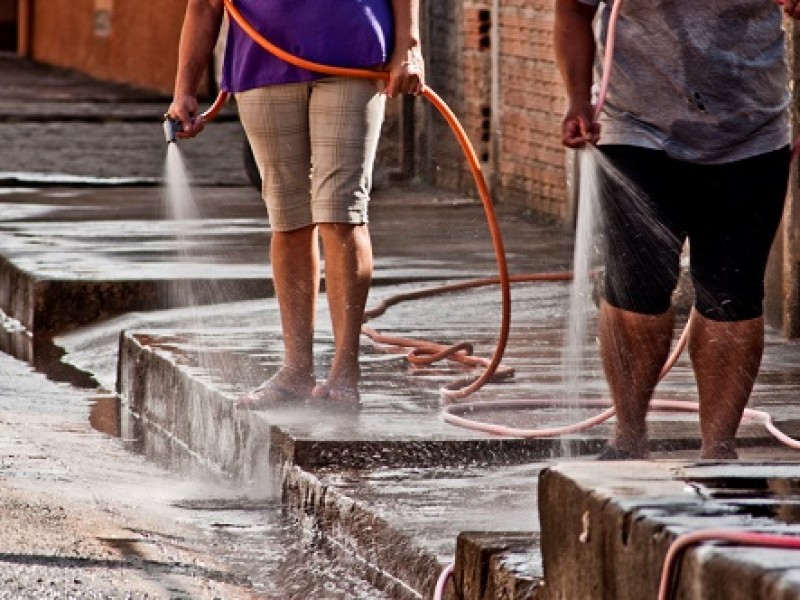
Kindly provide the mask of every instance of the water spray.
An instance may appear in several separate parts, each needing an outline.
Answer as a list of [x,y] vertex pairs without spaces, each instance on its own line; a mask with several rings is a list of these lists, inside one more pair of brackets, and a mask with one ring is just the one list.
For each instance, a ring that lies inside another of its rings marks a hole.
[[[408,357],[411,362],[420,363],[419,354],[436,355],[427,359],[430,363],[445,357],[470,364],[486,366],[482,374],[462,387],[450,386],[441,390],[442,399],[447,403],[455,403],[475,392],[497,375],[506,377],[509,371],[500,364],[508,339],[510,327],[510,282],[515,281],[537,281],[568,280],[573,277],[569,273],[510,276],[500,231],[492,200],[476,153],[459,121],[445,103],[426,85],[421,93],[441,114],[455,135],[467,161],[486,215],[497,262],[498,277],[491,280],[480,280],[458,284],[460,289],[499,283],[502,299],[501,323],[498,341],[491,361],[468,356],[472,353],[459,345],[449,347],[396,337],[397,345],[418,348]],[[323,65],[290,54],[273,44],[252,27],[235,6],[233,0],[224,0],[224,6],[229,17],[266,51],[295,66],[326,75],[388,81],[388,72]],[[495,434],[522,437],[551,437],[589,428],[614,416],[613,406],[586,421],[560,429],[521,430],[516,428],[494,429],[492,425],[460,417],[454,413],[473,412],[484,406],[491,406],[492,402],[461,404],[461,410],[443,410],[444,419],[453,424]],[[617,0],[611,14],[598,98],[594,113],[595,120],[599,116],[607,91],[613,57],[616,24],[623,0]],[[771,433],[786,445],[800,450],[800,442],[781,433],[772,425],[770,416],[762,411],[746,409],[745,416],[760,419]],[[651,407],[658,409],[696,412],[699,408],[698,403],[654,400]],[[688,543],[712,539],[722,539],[735,543],[753,543],[751,539],[755,534],[717,535],[710,535],[689,539]],[[691,318],[663,369],[662,377],[669,371],[685,347]],[[214,119],[227,101],[228,93],[221,91],[210,108],[199,117],[206,122]],[[177,135],[182,129],[182,123],[166,116],[164,120],[165,139],[168,144],[177,141]],[[666,561],[660,598],[665,598],[669,591],[670,568],[678,549],[677,545]],[[797,540],[787,541],[785,535],[757,540],[771,547],[797,547]],[[435,590],[435,598],[439,600],[453,571],[451,564],[441,574]],[[555,403],[548,401],[524,400],[513,403],[518,407],[549,406]],[[581,401],[586,406],[610,406],[608,401]],[[793,146],[793,159],[800,151],[800,137]],[[363,332],[374,340],[379,334],[365,328]],[[416,297],[440,293],[438,289],[428,290]],[[395,338],[383,337],[382,342],[395,344]],[[388,300],[392,304],[402,300]]]
[[[502,321],[496,349],[491,361],[475,358],[460,344],[449,347],[429,342],[383,336],[365,327],[362,331],[371,338],[383,343],[416,348],[408,357],[413,364],[428,363],[445,357],[473,366],[486,366],[483,374],[463,388],[449,386],[441,391],[444,402],[453,405],[479,389],[496,375],[502,377],[510,375],[507,368],[501,368],[500,361],[508,339],[510,319],[510,282],[572,280],[572,273],[544,273],[529,275],[509,275],[503,244],[491,197],[476,154],[461,124],[449,108],[427,85],[421,93],[443,116],[459,142],[469,166],[486,215],[495,251],[499,277],[465,282],[398,296],[389,299],[378,309],[367,312],[366,318],[374,316],[387,307],[401,301],[455,290],[488,285],[500,285],[502,298]],[[224,0],[225,9],[232,20],[266,51],[295,66],[327,75],[387,81],[390,74],[385,72],[324,65],[292,55],[278,47],[262,36],[242,15],[231,0]],[[522,437],[551,437],[585,429],[608,419],[614,414],[613,408],[574,426],[562,429],[523,430],[514,428],[498,429],[491,425],[458,417],[455,413],[474,412],[482,406],[491,406],[492,402],[477,402],[448,407],[444,411],[444,419],[457,425],[495,434]],[[606,96],[613,60],[615,29],[623,1],[614,2],[610,18],[598,98],[594,110],[595,119],[599,116]],[[746,408],[745,416],[761,420],[774,436],[787,445],[800,450],[800,442],[778,432],[766,413]],[[671,369],[685,348],[691,322],[690,318],[671,355],[662,369],[661,378]],[[698,411],[698,403],[654,400],[652,406],[656,409],[679,411]],[[217,115],[227,100],[228,94],[222,91],[212,106],[198,118],[209,122]],[[518,407],[552,405],[551,401],[524,400],[513,403]],[[584,403],[588,406],[599,406],[600,400]],[[174,131],[167,134],[167,141],[174,141]],[[794,145],[795,155],[800,147],[800,137]]]

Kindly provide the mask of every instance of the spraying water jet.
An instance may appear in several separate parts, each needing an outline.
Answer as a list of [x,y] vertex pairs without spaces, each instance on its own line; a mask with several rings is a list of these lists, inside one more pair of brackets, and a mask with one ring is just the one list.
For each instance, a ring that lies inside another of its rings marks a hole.
[[[497,377],[509,376],[509,369],[500,364],[508,340],[510,325],[510,282],[515,281],[540,281],[553,280],[554,276],[561,280],[571,280],[574,275],[570,273],[522,275],[511,276],[508,270],[503,243],[489,191],[477,156],[461,124],[446,104],[426,85],[421,94],[440,112],[452,130],[465,155],[483,205],[491,234],[498,268],[498,278],[490,280],[478,280],[457,285],[461,289],[490,284],[500,284],[502,298],[501,325],[496,348],[491,360],[477,359],[460,350],[460,344],[450,348],[428,342],[419,342],[405,338],[380,337],[381,342],[407,347],[423,348],[429,355],[432,347],[452,360],[485,367],[482,374],[470,382],[459,381],[440,390],[444,404],[453,405],[475,392],[487,383]],[[327,75],[385,81],[389,78],[388,72],[324,65],[295,56],[276,46],[264,37],[247,21],[234,4],[234,0],[224,0],[225,9],[231,19],[266,51],[295,66]],[[564,433],[559,429],[522,430],[515,429],[500,431],[492,425],[457,417],[455,413],[462,412],[454,406],[446,406],[443,411],[444,420],[463,427],[496,434],[529,437],[550,437]],[[599,116],[607,91],[613,57],[614,32],[622,2],[616,2],[610,20],[603,72],[594,114]],[[222,91],[209,109],[197,117],[204,122],[212,121],[227,101],[228,93]],[[688,323],[673,352],[662,369],[662,377],[670,370],[684,349],[689,328]],[[683,411],[697,411],[696,402],[677,403],[663,402],[661,409]],[[614,413],[613,408],[577,426],[585,429],[610,418]],[[172,125],[165,122],[165,133],[168,142],[174,141],[178,132]],[[542,406],[541,400],[520,401],[520,406]],[[439,289],[424,290],[415,298],[440,293]],[[376,341],[377,333],[365,327],[361,332]],[[468,403],[472,410],[490,403]],[[390,305],[408,298],[403,297],[389,301]],[[410,362],[420,361],[416,356],[409,356]],[[444,286],[441,291],[451,291],[451,286]],[[367,311],[367,318],[375,315]],[[659,408],[659,400],[653,407]],[[575,431],[571,425],[568,431]]]
[[[466,156],[488,219],[497,258],[499,274],[498,282],[502,288],[503,302],[501,331],[494,356],[481,376],[462,388],[442,390],[443,399],[452,402],[462,399],[476,391],[493,377],[498,368],[507,341],[510,318],[510,283],[512,279],[509,275],[502,244],[487,186],[482,174],[479,161],[460,124],[446,106],[431,89],[425,88],[422,93],[440,112],[453,130]],[[234,5],[233,0],[225,0],[225,8],[231,18],[265,50],[294,65],[329,75],[373,79],[387,79],[388,73],[321,65],[292,56],[267,41],[243,18]],[[606,54],[606,67],[595,114],[599,114],[607,88],[610,61],[613,50],[613,30],[622,1],[615,3],[612,15]],[[697,411],[696,403],[656,401],[653,407],[676,411]],[[563,431],[543,430],[539,429],[526,432],[515,429],[507,433],[514,436],[539,437],[561,435]],[[759,411],[748,411],[747,416],[761,417],[769,430],[779,439],[788,445],[799,444],[787,436],[781,438],[771,425],[768,415]],[[226,100],[227,93],[221,92],[212,108],[199,117],[206,121],[213,119]],[[678,347],[664,367],[663,373],[669,370],[683,348],[688,326],[678,343]],[[172,124],[165,121],[165,136],[168,143],[176,141],[178,132]],[[615,413],[610,409],[600,414],[591,423],[579,424],[589,426],[610,418]],[[438,598],[450,572],[446,570],[437,589]],[[454,422],[455,415],[445,411],[445,419]],[[464,419],[460,425],[470,427],[474,421]],[[524,401],[521,405],[537,405],[535,401]],[[462,404],[462,408],[476,408],[475,404],[468,406]],[[485,428],[471,427],[485,431]],[[566,274],[559,274],[566,279]]]

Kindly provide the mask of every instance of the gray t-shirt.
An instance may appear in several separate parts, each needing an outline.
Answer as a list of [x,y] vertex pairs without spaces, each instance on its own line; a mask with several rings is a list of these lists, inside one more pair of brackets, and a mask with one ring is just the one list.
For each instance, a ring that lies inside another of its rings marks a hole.
[[[786,62],[781,8],[770,0],[624,0],[616,30],[613,64],[607,97],[601,119],[601,144],[628,144],[664,150],[676,159],[709,164],[729,162],[775,150],[792,142],[788,109],[791,98],[788,86],[789,72]],[[598,66],[602,61],[612,1],[608,0],[602,10],[598,28]],[[580,0],[595,5],[601,0]]]

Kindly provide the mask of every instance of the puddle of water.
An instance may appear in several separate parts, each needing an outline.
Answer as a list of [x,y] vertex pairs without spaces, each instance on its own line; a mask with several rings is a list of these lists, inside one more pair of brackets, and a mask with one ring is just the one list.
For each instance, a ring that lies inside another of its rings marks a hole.
[[19,321],[8,316],[0,309],[0,351],[10,355],[29,364],[52,381],[71,384],[79,388],[90,389],[98,387],[98,383],[90,373],[63,361],[66,352],[60,347],[54,344],[53,340],[43,335],[35,336]]
[[[254,597],[297,599],[316,598],[358,600],[388,600],[394,596],[375,587],[363,577],[363,565],[351,565],[316,532],[304,529],[296,518],[286,512],[276,491],[215,478],[204,467],[189,456],[167,465],[160,459],[167,453],[164,449],[170,442],[156,432],[149,432],[147,437],[150,448],[142,447],[144,437],[130,437],[131,418],[116,396],[101,393],[88,398],[88,420],[94,429],[121,440],[126,448],[134,454],[146,457],[180,477],[190,476],[190,481],[172,492],[178,497],[170,503],[174,511],[169,514],[177,521],[195,526],[202,534],[197,543],[206,545],[219,559],[240,577],[239,582],[252,590]],[[64,380],[63,374],[76,369],[55,359],[64,352],[52,345],[49,355],[54,358],[36,367],[52,380]],[[71,385],[84,390],[96,389],[85,378],[77,377],[84,385]],[[114,353],[114,348],[103,346],[100,350],[110,358]],[[164,534],[169,532],[148,532],[148,538]],[[151,484],[161,489],[164,481]],[[159,511],[155,502],[149,510]],[[158,446],[153,456],[153,445]]]
[[119,398],[114,395],[99,395],[90,400],[89,422],[93,429],[100,432],[115,438],[119,438],[122,436],[121,423],[121,404]]

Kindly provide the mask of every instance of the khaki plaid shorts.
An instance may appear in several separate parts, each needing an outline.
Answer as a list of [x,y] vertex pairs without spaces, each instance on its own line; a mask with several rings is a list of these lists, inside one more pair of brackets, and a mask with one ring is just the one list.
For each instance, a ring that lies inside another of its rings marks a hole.
[[240,117],[262,176],[262,195],[266,204],[271,225],[274,231],[289,231],[317,223],[365,224],[368,220],[367,210],[372,181],[373,168],[385,107],[385,99],[373,81],[341,78],[326,78],[306,83],[274,85],[237,93],[236,98]]

